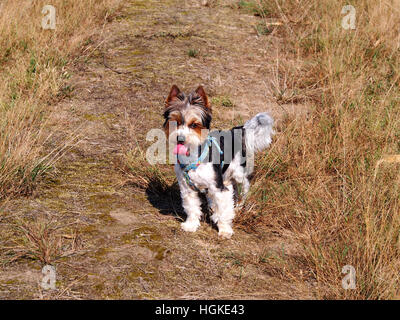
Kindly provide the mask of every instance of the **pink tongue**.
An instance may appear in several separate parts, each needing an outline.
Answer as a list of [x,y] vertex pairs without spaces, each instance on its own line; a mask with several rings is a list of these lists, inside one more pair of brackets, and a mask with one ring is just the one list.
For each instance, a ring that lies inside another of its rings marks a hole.
[[182,155],[186,155],[187,153],[187,148],[182,144],[177,144],[173,151],[174,154],[177,155],[175,154]]

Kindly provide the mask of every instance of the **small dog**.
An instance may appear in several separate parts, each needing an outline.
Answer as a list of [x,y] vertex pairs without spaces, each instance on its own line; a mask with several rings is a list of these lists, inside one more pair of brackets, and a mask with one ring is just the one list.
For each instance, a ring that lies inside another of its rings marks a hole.
[[233,233],[232,224],[235,214],[235,193],[238,189],[238,184],[241,184],[243,196],[247,194],[250,186],[249,177],[253,168],[248,164],[256,152],[262,151],[270,145],[273,132],[273,120],[268,113],[260,113],[240,127],[233,128],[229,131],[209,131],[212,117],[210,104],[204,89],[201,85],[193,92],[188,95],[183,94],[177,86],[173,85],[167,98],[164,114],[164,128],[168,136],[177,160],[175,170],[180,189],[183,207],[188,218],[181,226],[184,231],[195,232],[200,225],[200,219],[202,215],[199,192],[206,193],[208,204],[212,213],[211,220],[218,226],[219,236],[225,238],[230,238]]

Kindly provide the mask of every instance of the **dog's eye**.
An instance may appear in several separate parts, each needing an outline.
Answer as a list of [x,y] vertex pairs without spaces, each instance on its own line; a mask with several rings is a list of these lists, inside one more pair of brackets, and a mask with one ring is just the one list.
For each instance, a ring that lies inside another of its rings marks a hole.
[[198,128],[197,127],[199,126],[195,123],[193,123],[188,126],[192,129]]

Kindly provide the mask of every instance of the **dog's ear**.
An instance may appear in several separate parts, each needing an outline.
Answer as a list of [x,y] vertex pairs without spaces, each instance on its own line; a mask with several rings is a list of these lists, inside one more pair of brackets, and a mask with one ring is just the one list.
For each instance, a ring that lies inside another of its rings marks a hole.
[[177,97],[181,92],[179,88],[175,85],[174,84],[171,88],[169,95],[167,98],[165,104],[167,108],[173,100],[177,98]]
[[211,104],[210,106],[209,101],[206,93],[203,87],[203,86],[200,85],[195,91],[201,98],[205,107],[211,110]]

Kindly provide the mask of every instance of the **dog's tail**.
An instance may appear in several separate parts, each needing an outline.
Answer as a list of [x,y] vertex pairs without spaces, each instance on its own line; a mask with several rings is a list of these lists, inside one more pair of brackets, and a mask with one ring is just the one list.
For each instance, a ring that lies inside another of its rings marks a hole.
[[270,145],[272,138],[274,134],[273,126],[274,120],[267,112],[263,112],[258,114],[244,124],[245,131],[245,135],[246,151],[247,151],[253,154],[257,152],[261,151],[265,149]]

